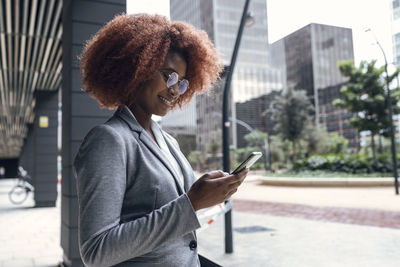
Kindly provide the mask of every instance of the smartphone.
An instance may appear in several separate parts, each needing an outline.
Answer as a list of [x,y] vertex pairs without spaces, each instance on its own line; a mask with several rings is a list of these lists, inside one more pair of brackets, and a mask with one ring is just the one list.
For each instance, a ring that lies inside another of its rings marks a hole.
[[252,152],[247,159],[242,162],[231,174],[235,174],[241,171],[246,168],[250,168],[262,155],[262,153],[260,152]]

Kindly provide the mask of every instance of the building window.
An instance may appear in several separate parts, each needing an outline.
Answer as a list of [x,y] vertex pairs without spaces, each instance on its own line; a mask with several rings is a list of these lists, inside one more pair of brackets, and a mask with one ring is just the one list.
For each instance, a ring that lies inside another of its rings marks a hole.
[[333,38],[329,38],[329,39],[323,42],[322,43],[322,49],[327,49],[333,46],[334,46],[334,40]]
[[393,20],[396,20],[400,18],[400,8],[394,8],[393,11]]
[[400,33],[396,33],[398,34],[395,34],[394,38],[395,44],[400,44]]
[[397,56],[396,59],[396,64],[399,65],[400,65],[400,56]]

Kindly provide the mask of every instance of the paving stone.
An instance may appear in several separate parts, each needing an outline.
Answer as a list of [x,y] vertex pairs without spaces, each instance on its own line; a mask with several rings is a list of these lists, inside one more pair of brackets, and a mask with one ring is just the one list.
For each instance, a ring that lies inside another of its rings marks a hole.
[[[198,233],[199,241],[199,251],[224,266],[317,267],[321,266],[334,267],[356,267],[375,266],[396,267],[400,266],[400,216],[399,198],[395,198],[389,189],[376,188],[362,189],[342,189],[274,188],[258,185],[256,178],[249,177],[249,182],[244,183],[233,201],[233,228],[274,229],[274,231],[256,231],[244,233],[234,231],[234,254],[224,254],[224,245],[223,216],[218,217],[210,227]],[[34,204],[32,196],[22,205],[16,206],[9,202],[7,193],[13,184],[10,180],[0,180],[0,254],[0,266],[12,267],[29,266],[53,267],[62,261],[63,252],[60,246],[60,198],[55,208],[32,208]]]
[[224,266],[247,266],[300,267],[326,266],[331,267],[356,267],[375,266],[396,267],[400,266],[400,255],[398,251],[400,247],[400,231],[396,229],[375,227],[304,219],[233,211],[233,228],[252,225],[275,229],[275,232],[263,232],[247,234],[234,233],[234,253],[229,255],[224,253],[224,221],[221,219],[212,224],[207,230],[199,233],[199,252],[205,256]]
[[336,207],[319,207],[306,205],[286,203],[279,203],[260,201],[242,200],[233,199],[233,210],[261,214],[266,214],[278,216],[302,218],[312,220],[318,220],[335,222],[353,224],[373,226],[400,229],[400,212],[368,209],[360,209]]

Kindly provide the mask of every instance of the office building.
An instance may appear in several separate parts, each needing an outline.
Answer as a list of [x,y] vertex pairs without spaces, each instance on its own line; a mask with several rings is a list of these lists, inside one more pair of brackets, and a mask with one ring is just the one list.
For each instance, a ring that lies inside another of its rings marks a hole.
[[277,134],[274,130],[274,124],[269,114],[266,112],[269,108],[271,104],[276,98],[277,96],[281,95],[282,91],[273,91],[269,93],[249,100],[245,102],[240,103],[236,103],[237,119],[238,123],[238,128],[237,132],[238,138],[238,147],[241,148],[245,147],[248,145],[244,137],[251,132],[256,129],[271,135]]
[[392,35],[393,53],[393,57],[394,63],[398,66],[400,66],[400,0],[394,0],[392,1],[391,10],[391,21]]
[[301,89],[305,90],[315,108],[315,121],[318,126],[325,127],[328,132],[336,132],[349,140],[349,147],[358,147],[359,139],[357,131],[349,126],[349,120],[354,115],[347,111],[333,106],[332,101],[340,96],[340,87],[346,82],[346,78],[341,75],[338,66],[338,61],[354,59],[352,35],[352,30],[348,28],[312,23],[294,32],[279,40],[271,45],[271,51],[275,51],[271,56],[276,68],[283,70],[286,77],[286,85],[297,89]]
[[[265,94],[273,90],[282,90],[281,73],[269,65],[269,51],[267,23],[267,9],[265,0],[254,0],[250,2],[249,10],[253,17],[255,22],[252,26],[244,29],[231,86],[231,102],[244,102],[248,100]],[[229,66],[245,1],[241,0],[171,0],[170,4],[171,20],[178,20],[187,22],[206,31],[221,55],[224,64]],[[212,140],[221,135],[222,129],[222,95],[224,83],[221,81],[216,84],[211,93],[196,96],[196,120],[197,128],[196,133],[197,149],[206,154],[207,150],[206,144],[210,144]],[[235,121],[237,116],[236,105],[231,104],[231,115],[232,119],[231,142],[233,146],[237,147],[237,125]]]

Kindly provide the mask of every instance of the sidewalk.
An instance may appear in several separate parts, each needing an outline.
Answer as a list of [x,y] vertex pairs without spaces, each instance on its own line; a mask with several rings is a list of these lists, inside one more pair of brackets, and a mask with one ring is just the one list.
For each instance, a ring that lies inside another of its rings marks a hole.
[[[302,204],[314,206],[324,206],[350,208],[359,208],[385,210],[400,211],[400,195],[395,196],[395,190],[394,186],[358,187],[316,187],[312,186],[308,187],[286,186],[274,186],[264,185],[266,180],[264,176],[256,174],[248,176],[243,184],[233,198],[238,199],[285,203]],[[379,178],[387,181],[388,178]],[[297,177],[290,180],[296,181]],[[306,179],[314,180],[311,177]],[[333,180],[331,178],[326,180]],[[361,180],[361,178],[355,178]],[[375,178],[370,179],[375,180]]]
[[393,229],[309,220],[248,213],[233,211],[234,235],[234,253],[228,255],[224,253],[224,241],[223,218],[217,221],[205,231],[198,234],[199,252],[223,266],[236,267],[246,266],[251,267],[336,267],[400,267],[400,231]]
[[396,196],[393,187],[307,187],[265,186],[263,176],[253,174],[249,176],[233,198],[234,253],[229,255],[224,253],[224,224],[222,216],[205,231],[198,234],[199,240],[200,252],[224,266],[277,266],[281,267],[302,266],[306,267],[319,266],[347,266],[352,267],[363,266],[400,266],[400,196]]
[[[222,215],[206,229],[198,233],[200,253],[225,266],[273,266],[280,267],[347,266],[352,267],[363,266],[400,266],[400,196],[394,196],[394,188],[390,187],[342,188],[282,187],[260,185],[260,176],[250,174],[233,199],[234,254],[224,254],[224,221]],[[62,250],[60,246],[60,200],[55,208],[33,208],[32,198],[21,206],[12,205],[9,201],[7,193],[13,184],[13,180],[0,180],[0,267],[29,266],[55,266],[62,261]]]
[[32,208],[34,204],[32,195],[21,205],[12,205],[8,198],[8,192],[14,184],[15,180],[0,180],[0,267],[28,267],[33,266],[50,267],[54,267],[62,261],[62,256],[63,252],[60,245],[60,223],[61,219],[60,202],[60,194],[55,208]]

